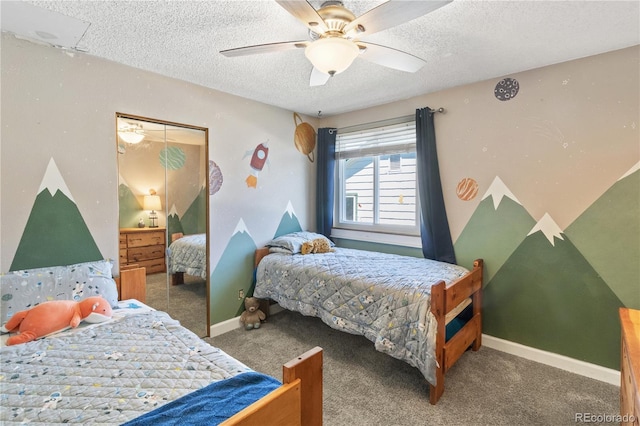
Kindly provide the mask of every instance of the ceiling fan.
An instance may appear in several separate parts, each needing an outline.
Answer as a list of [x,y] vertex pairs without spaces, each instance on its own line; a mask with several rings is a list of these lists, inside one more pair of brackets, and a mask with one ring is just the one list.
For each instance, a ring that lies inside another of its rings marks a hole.
[[381,45],[360,41],[362,37],[402,24],[431,12],[451,2],[452,0],[408,1],[398,1],[390,0],[357,17],[343,5],[343,1],[325,1],[317,11],[307,0],[276,0],[277,3],[308,27],[311,40],[290,41],[256,45],[224,50],[219,53],[229,57],[274,52],[304,48],[306,56],[313,66],[310,78],[310,86],[324,85],[333,76],[342,72],[348,68],[357,56],[374,63],[390,68],[408,72],[417,72],[426,62],[422,59],[402,51]]
[[130,144],[137,144],[141,142],[145,137],[145,132],[141,124],[137,123],[132,123],[128,122],[122,118],[118,116],[117,123],[118,131],[118,136],[124,141]]
[[180,129],[175,129],[163,127],[159,129],[145,128],[142,123],[135,120],[127,120],[122,117],[118,117],[117,124],[117,131],[118,135],[123,141],[133,145],[138,144],[144,140],[152,142],[177,142],[176,139],[166,136],[171,130],[180,131]]

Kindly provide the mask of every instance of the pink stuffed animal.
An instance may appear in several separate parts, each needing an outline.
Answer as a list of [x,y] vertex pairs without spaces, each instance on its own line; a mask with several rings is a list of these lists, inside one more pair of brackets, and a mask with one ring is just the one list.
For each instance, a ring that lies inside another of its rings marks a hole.
[[64,300],[43,302],[29,309],[15,313],[4,326],[0,327],[0,331],[5,333],[18,331],[18,335],[10,336],[5,344],[12,345],[28,342],[70,328],[76,328],[82,320],[91,323],[99,323],[109,320],[112,316],[112,309],[107,300],[99,296],[93,296],[77,302]]

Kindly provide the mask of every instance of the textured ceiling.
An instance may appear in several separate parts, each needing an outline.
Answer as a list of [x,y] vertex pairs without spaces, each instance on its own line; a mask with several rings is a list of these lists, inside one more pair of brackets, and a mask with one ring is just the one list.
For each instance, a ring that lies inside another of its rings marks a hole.
[[[31,1],[27,3],[83,21],[89,26],[74,47],[89,54],[305,114],[327,116],[364,108],[565,61],[640,44],[640,1],[473,1],[457,0],[429,14],[393,28],[373,34],[363,40],[405,51],[426,60],[428,64],[414,74],[389,69],[357,58],[344,73],[331,78],[325,86],[309,87],[309,78],[312,67],[305,57],[302,49],[240,57],[225,57],[218,51],[248,45],[309,39],[307,28],[274,1]],[[344,0],[344,5],[358,16],[383,2]],[[12,9],[4,8],[8,1],[2,1],[3,29],[8,21],[25,20],[21,36],[30,37],[27,17],[12,16]],[[322,1],[310,0],[317,10]]]

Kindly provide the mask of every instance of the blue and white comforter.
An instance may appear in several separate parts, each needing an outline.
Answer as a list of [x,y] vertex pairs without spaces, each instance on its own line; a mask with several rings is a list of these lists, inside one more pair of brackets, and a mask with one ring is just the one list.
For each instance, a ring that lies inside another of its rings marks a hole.
[[198,276],[205,280],[207,279],[206,256],[206,234],[195,234],[183,236],[171,243],[169,247],[168,266],[169,273],[183,272],[193,276]]
[[213,382],[229,378],[252,370],[217,348],[210,346],[163,312],[151,311],[88,327],[81,327],[52,337],[0,349],[0,424],[40,423],[48,425],[75,423],[121,424]]
[[418,368],[427,380],[435,386],[435,347],[436,321],[430,310],[430,300],[431,286],[442,280],[448,284],[465,275],[468,270],[460,266],[420,258],[341,248],[336,248],[334,252],[308,255],[272,253],[262,259],[257,268],[257,278],[254,296],[260,298],[272,298],[284,308],[320,318],[331,327],[354,334],[362,335],[374,342],[377,350],[402,360]]

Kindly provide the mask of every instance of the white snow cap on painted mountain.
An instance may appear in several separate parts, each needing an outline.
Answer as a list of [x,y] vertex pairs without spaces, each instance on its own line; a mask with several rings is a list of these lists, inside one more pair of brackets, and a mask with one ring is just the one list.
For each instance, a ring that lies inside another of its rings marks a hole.
[[289,200],[286,209],[286,211],[292,218],[295,214],[295,212],[291,203]]
[[238,221],[238,223],[233,233],[234,235],[238,233],[246,233],[249,235],[250,235],[248,230],[242,218]]
[[536,232],[541,231],[550,242],[554,247],[555,245],[554,236],[561,240],[564,240],[561,229],[555,222],[547,212],[543,216],[536,224],[527,235],[527,236],[531,235]]
[[492,195],[494,207],[496,211],[500,203],[505,196],[511,199],[517,203],[521,205],[519,201],[507,187],[501,179],[497,175],[488,189],[482,198],[482,200]]
[[48,165],[44,176],[40,186],[38,190],[38,195],[41,191],[47,188],[53,197],[58,190],[65,194],[69,199],[75,203],[70,191],[67,186],[57,167],[53,158],[51,158]]

